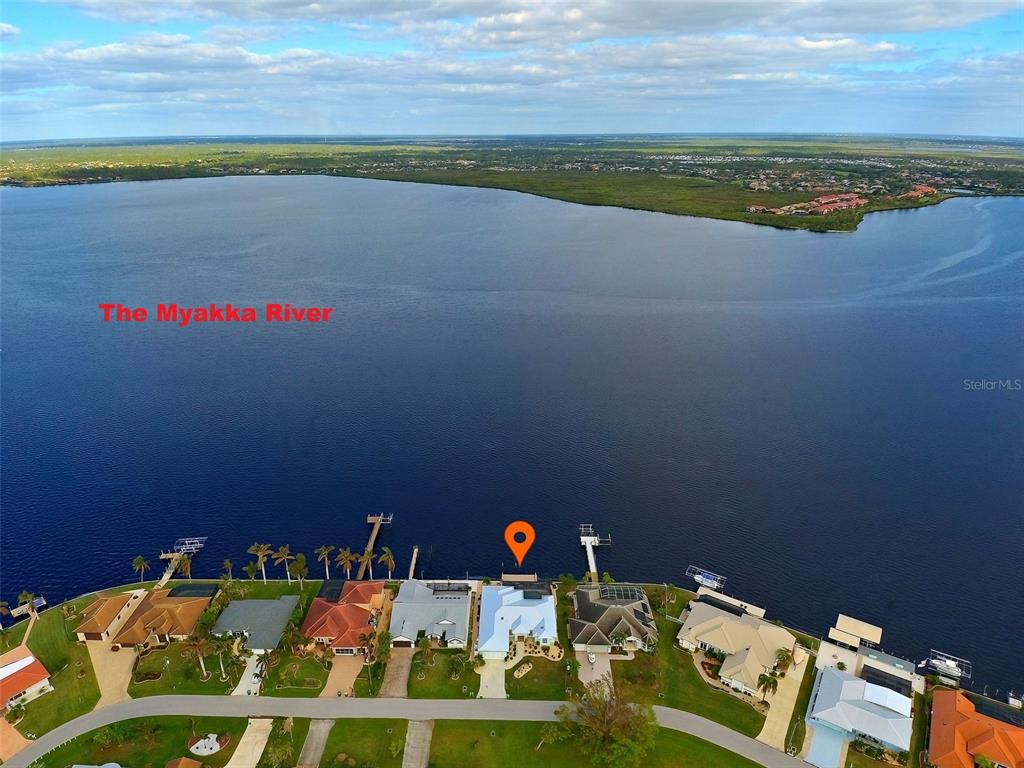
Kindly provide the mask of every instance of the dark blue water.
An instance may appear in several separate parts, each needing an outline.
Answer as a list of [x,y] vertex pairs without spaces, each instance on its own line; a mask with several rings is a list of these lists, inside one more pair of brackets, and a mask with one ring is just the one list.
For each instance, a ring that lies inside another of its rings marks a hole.
[[[539,535],[525,565],[548,575],[586,569],[575,526],[589,521],[615,541],[598,562],[618,578],[681,582],[690,562],[727,574],[731,591],[768,606],[769,615],[823,633],[839,611],[884,625],[886,648],[919,659],[931,646],[971,659],[988,690],[1024,687],[1024,574],[1024,391],[965,390],[964,379],[1024,379],[1024,199],[960,199],[922,210],[869,215],[856,234],[822,235],[563,203],[498,191],[312,177],[218,179],[3,191],[2,592],[9,599],[27,587],[53,600],[134,577],[129,563],[189,534],[210,536],[194,572],[214,576],[226,556],[243,566],[246,546],[257,540],[309,552],[321,543],[363,547],[367,512],[395,513],[395,525],[382,536],[405,570],[413,543],[419,543],[427,576],[497,573],[510,560],[501,533],[511,519],[532,520]],[[96,305],[109,300],[134,304],[283,301],[336,307],[328,326],[104,325]]]

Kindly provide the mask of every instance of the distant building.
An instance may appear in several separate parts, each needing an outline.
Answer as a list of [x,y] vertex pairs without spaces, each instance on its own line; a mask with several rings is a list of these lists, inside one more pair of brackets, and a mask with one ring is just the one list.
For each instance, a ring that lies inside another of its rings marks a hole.
[[[830,667],[819,670],[812,691],[807,721],[816,727],[828,728],[849,740],[859,738],[898,752],[909,750],[912,731],[912,700],[887,688],[864,681],[847,672]],[[832,763],[818,768],[837,768]],[[819,766],[812,757],[811,762]]]
[[775,669],[778,650],[794,651],[797,639],[788,631],[725,601],[705,595],[689,603],[681,617],[682,625],[677,635],[677,642],[683,649],[708,651],[725,655],[719,674],[720,680],[735,690],[750,695],[757,695],[759,675]]
[[0,709],[4,709],[12,705],[27,702],[53,690],[48,672],[44,666],[26,645],[20,645],[0,656]]
[[936,688],[933,693],[932,713],[928,751],[928,762],[938,768],[973,768],[977,758],[984,757],[1005,768],[1024,768],[1024,728],[1007,723],[978,713],[973,703],[960,691]]
[[325,581],[317,597],[313,600],[301,629],[302,635],[330,648],[335,655],[350,655],[365,654],[368,649],[368,639],[375,634],[377,621],[385,601],[383,581]]
[[486,659],[505,659],[512,642],[531,638],[543,647],[555,644],[558,639],[556,605],[552,593],[539,590],[525,590],[509,586],[486,585],[481,589],[480,611],[477,644],[477,651]]
[[212,630],[213,634],[245,638],[246,647],[255,654],[263,654],[276,648],[293,611],[298,602],[298,595],[284,595],[275,600],[267,599],[235,600],[230,603],[219,616]]
[[656,623],[648,598],[642,587],[625,584],[605,585],[579,585],[573,595],[574,617],[569,622],[569,631],[574,650],[610,652],[614,646],[632,650],[650,651],[658,642],[658,633]]
[[412,647],[420,637],[427,637],[443,646],[463,649],[467,644],[470,607],[470,588],[468,584],[440,582],[429,583],[417,580],[404,581],[393,604],[389,628],[393,647]]

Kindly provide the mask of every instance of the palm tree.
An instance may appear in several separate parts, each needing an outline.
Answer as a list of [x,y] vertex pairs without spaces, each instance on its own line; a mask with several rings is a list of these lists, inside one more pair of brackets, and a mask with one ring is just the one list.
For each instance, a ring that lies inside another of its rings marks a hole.
[[[454,679],[461,677],[469,660],[468,656],[462,650],[448,655],[448,671],[451,678]],[[573,661],[576,658],[572,657]]]
[[29,611],[31,615],[36,615],[35,600],[35,594],[26,590],[21,592],[18,597],[19,606],[27,604],[29,607]]
[[326,580],[330,580],[330,569],[329,569],[331,554],[335,550],[335,545],[323,545],[315,550],[315,554],[318,561],[322,561],[324,563]]
[[289,584],[291,584],[291,575],[289,571],[288,563],[296,558],[290,554],[290,546],[286,544],[279,547],[277,551],[272,553],[272,560],[275,565],[279,565],[284,564],[287,579]]
[[222,635],[213,638],[211,642],[213,652],[217,654],[221,674],[220,679],[225,682],[228,678],[225,668],[223,657],[225,653],[232,653],[234,642],[230,636]]
[[233,578],[233,562],[229,559],[224,559],[222,565],[224,569],[225,575],[229,583]]
[[177,571],[191,581],[191,576],[192,558],[187,552],[180,555],[177,566]]
[[256,575],[259,571],[258,565],[254,562],[250,562],[243,567],[243,572],[248,576],[250,580],[254,580]]
[[389,547],[383,547],[382,552],[377,561],[387,569],[388,573],[388,580],[390,581],[392,577],[392,573],[395,567],[395,560],[392,552]]
[[345,570],[347,580],[351,578],[350,574],[352,566],[358,559],[356,555],[354,555],[350,548],[346,547],[339,551],[338,555],[335,558],[335,563]]
[[204,680],[210,676],[205,667],[205,656],[213,652],[213,645],[209,638],[202,636],[195,636],[185,641],[185,653],[197,660]]
[[416,647],[422,651],[426,663],[431,666],[433,665],[433,651],[430,637],[424,636],[416,641]]
[[282,634],[280,643],[282,648],[290,654],[294,654],[296,648],[299,644],[301,640],[301,636],[298,628],[293,623],[289,623],[286,627]]
[[793,661],[793,650],[785,648],[781,648],[777,650],[775,658],[777,667],[783,671],[787,670]]
[[368,549],[362,554],[357,557],[357,559],[361,566],[367,566],[369,569],[370,579],[373,580],[373,570],[372,570],[374,555],[373,551]]
[[301,591],[304,587],[304,580],[308,575],[308,567],[306,557],[303,553],[298,553],[294,558],[294,561],[288,568],[289,573],[299,580]]
[[140,584],[143,580],[145,571],[149,570],[151,566],[148,560],[141,555],[137,555],[132,562],[132,566],[134,571],[139,574]]
[[[0,601],[0,617],[10,616],[9,602],[5,601]],[[0,622],[0,633],[2,633],[5,629]]]
[[281,653],[278,649],[274,649],[262,654],[257,658],[256,669],[256,674],[262,679],[266,679],[270,668],[275,667],[281,658]]
[[246,551],[257,558],[256,562],[257,568],[261,571],[263,583],[266,583],[265,563],[267,558],[272,552],[270,545],[265,543],[255,543]]
[[763,691],[762,702],[766,700],[767,695],[775,693],[778,687],[778,678],[768,673],[762,673],[759,677],[757,690]]

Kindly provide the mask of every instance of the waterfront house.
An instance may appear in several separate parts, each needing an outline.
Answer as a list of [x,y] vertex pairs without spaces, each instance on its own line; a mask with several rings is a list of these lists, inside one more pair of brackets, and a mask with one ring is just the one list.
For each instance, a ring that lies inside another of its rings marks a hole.
[[384,581],[335,581],[325,581],[318,595],[312,602],[301,629],[301,634],[318,644],[330,647],[335,655],[349,655],[366,654],[369,644],[367,639],[375,634],[377,622],[385,600]]
[[556,609],[554,596],[548,591],[537,589],[522,589],[510,586],[486,585],[481,590],[479,624],[476,650],[485,659],[505,659],[513,642],[531,639],[543,647],[551,646],[558,641]]
[[932,713],[928,751],[928,763],[939,768],[973,768],[978,758],[984,757],[1003,768],[1024,768],[1024,728],[978,713],[973,702],[962,691],[936,688],[933,693]]
[[427,637],[442,646],[454,648],[464,648],[467,644],[470,606],[470,586],[465,583],[436,582],[430,583],[416,580],[404,581],[394,601],[390,621],[390,629],[393,647],[412,647],[420,637]]
[[277,647],[291,615],[298,602],[298,595],[284,595],[274,600],[266,599],[235,600],[230,603],[219,616],[212,631],[214,635],[244,638],[247,649],[258,655],[271,651]]
[[677,642],[682,648],[692,651],[700,650],[724,657],[719,673],[720,681],[741,693],[757,695],[759,675],[775,669],[777,654],[780,650],[795,651],[796,638],[786,629],[766,621],[759,616],[750,614],[732,603],[705,594],[690,602],[680,618],[682,625],[677,635]]
[[140,591],[103,595],[99,595],[82,613],[82,621],[76,629],[76,636],[79,641],[108,641],[115,634],[121,623],[135,608],[142,599],[144,591]]
[[121,649],[141,645],[163,645],[173,640],[186,640],[194,631],[203,612],[210,603],[216,588],[204,590],[205,594],[191,594],[190,590],[161,589],[149,592],[140,600],[113,639],[112,645]]
[[49,673],[41,662],[37,659],[26,645],[20,645],[0,656],[0,709],[5,709],[12,705],[30,701],[52,690]]
[[658,631],[648,598],[642,587],[628,584],[612,584],[608,585],[579,585],[573,595],[574,617],[569,622],[569,632],[574,650],[590,652],[610,652],[614,646],[630,650],[649,651],[657,644]]
[[925,690],[924,677],[917,673],[915,663],[882,651],[879,647],[883,632],[882,628],[858,619],[839,614],[834,626],[830,628],[826,639],[821,641],[815,664],[819,669],[830,666],[836,666],[841,662],[849,672],[869,682],[884,686],[906,696],[912,696],[912,692],[923,694]]
[[[830,667],[818,671],[812,691],[808,716],[808,722],[847,741],[861,739],[893,751],[900,752],[909,750],[912,731],[911,699],[885,687],[862,680],[847,672]],[[837,768],[832,753],[827,760],[820,760],[813,748],[808,757],[809,761],[820,768]],[[816,733],[812,740],[812,747],[820,735]]]

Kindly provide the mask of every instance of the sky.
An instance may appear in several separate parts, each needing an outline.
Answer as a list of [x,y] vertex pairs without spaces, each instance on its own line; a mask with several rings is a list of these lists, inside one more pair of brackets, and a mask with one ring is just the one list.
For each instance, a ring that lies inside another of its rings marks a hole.
[[731,132],[894,133],[1024,137],[1024,0],[282,0],[5,0],[0,8],[0,136],[4,141],[134,136],[276,134],[370,135]]

